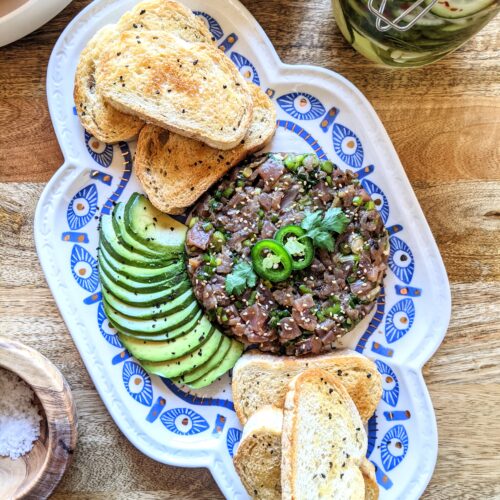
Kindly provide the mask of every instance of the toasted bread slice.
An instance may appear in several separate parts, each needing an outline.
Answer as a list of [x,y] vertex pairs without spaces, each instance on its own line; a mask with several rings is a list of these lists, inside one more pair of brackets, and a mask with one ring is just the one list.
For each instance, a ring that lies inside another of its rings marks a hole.
[[285,400],[283,417],[281,481],[282,487],[282,499],[289,500],[327,498],[337,500],[364,500],[365,488],[360,466],[367,449],[367,438],[360,415],[345,388],[334,376],[324,370],[312,369],[299,374],[290,382]]
[[118,109],[176,133],[199,140],[213,147],[226,150],[237,146],[244,137],[250,124],[252,115],[252,98],[246,83],[235,66],[224,53],[211,44],[188,42],[174,35],[160,31],[132,30],[121,33],[102,56],[96,69],[96,83],[103,96]]
[[131,30],[139,30],[143,29],[168,32],[174,34],[187,41],[212,43],[215,39],[207,28],[203,21],[192,13],[192,11],[177,1],[169,0],[146,0],[135,5],[134,8],[122,15],[116,26],[119,32]]
[[365,500],[378,500],[379,496],[379,487],[376,480],[375,469],[372,463],[365,458],[361,464],[361,472],[362,472],[365,485]]
[[77,112],[82,125],[87,131],[99,140],[108,143],[129,140],[136,137],[144,123],[141,119],[119,111],[106,102],[96,87],[95,76],[95,68],[101,55],[118,34],[113,25],[107,25],[100,29],[87,44],[80,56],[75,76],[74,97]]
[[236,470],[249,495],[254,499],[263,500],[281,500],[281,444],[283,417],[282,410],[271,406],[267,406],[262,408],[251,417],[244,428],[241,440],[233,460]]
[[296,375],[310,368],[320,368],[329,372],[341,382],[353,400],[364,422],[368,420],[372,415],[381,398],[382,390],[381,378],[375,364],[363,355],[346,349],[312,357],[293,358],[285,356],[281,357],[252,351],[245,353],[236,364],[233,370],[232,387],[235,409],[240,421],[244,424],[253,413],[263,406],[271,404],[282,408],[284,402],[288,383]]
[[265,93],[257,86],[250,84],[253,103],[253,115],[251,124],[242,142],[236,148],[226,151],[215,149],[203,143],[164,130],[156,126],[146,125],[142,130],[139,137],[134,165],[135,171],[151,202],[160,210],[167,213],[178,214],[194,203],[209,187],[248,155],[262,148],[273,137],[276,127],[276,113],[273,103]]
[[[242,437],[233,460],[235,468],[248,493],[252,498],[267,500],[281,500],[281,467],[282,451],[281,447],[283,416],[282,410],[272,406],[264,406],[251,416],[244,428]],[[361,463],[361,470],[365,485],[365,500],[379,500],[379,489],[375,477],[374,466],[365,458]]]

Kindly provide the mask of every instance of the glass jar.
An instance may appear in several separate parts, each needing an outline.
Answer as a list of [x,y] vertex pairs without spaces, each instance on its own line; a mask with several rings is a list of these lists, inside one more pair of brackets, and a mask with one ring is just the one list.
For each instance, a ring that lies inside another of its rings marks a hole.
[[[439,0],[430,7],[429,0],[424,1],[401,19],[398,27],[391,27],[385,22],[377,19],[377,13],[383,15],[386,20],[395,20],[412,6],[412,0],[341,0],[332,0],[335,18],[342,33],[347,40],[356,50],[369,59],[375,62],[395,67],[414,67],[432,63],[461,46],[494,17],[500,9],[500,0]],[[422,15],[422,11],[429,8],[428,12]],[[407,24],[414,23],[409,29]]]

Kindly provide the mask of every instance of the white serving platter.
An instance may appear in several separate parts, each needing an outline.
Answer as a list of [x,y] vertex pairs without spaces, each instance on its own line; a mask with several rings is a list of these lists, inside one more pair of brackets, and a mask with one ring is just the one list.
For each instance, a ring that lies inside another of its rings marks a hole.
[[[272,45],[258,23],[237,0],[185,0],[186,4],[206,21],[216,39],[246,78],[266,89],[278,111],[278,132],[267,150],[284,151],[312,151],[358,173],[363,185],[373,195],[391,236],[390,270],[373,314],[342,340],[342,344],[374,359],[383,377],[383,399],[368,426],[369,445],[368,458],[375,464],[382,499],[416,499],[421,495],[433,474],[438,446],[435,415],[420,369],[439,346],[448,326],[451,306],[449,284],[440,254],[401,164],[382,124],[366,98],[347,80],[334,72],[311,66],[294,66],[281,63]],[[97,227],[99,214],[109,212],[113,202],[141,189],[133,173],[133,142],[106,146],[84,132],[76,116],[73,99],[73,78],[79,54],[91,36],[103,25],[114,22],[137,2],[132,1],[97,0],[84,9],[68,26],[55,45],[48,67],[47,89],[50,114],[65,160],[43,192],[35,216],[36,245],[44,273],[66,324],[105,405],[122,432],[141,452],[163,463],[188,467],[208,467],[227,499],[248,498],[234,470],[231,459],[242,433],[233,409],[229,376],[208,389],[193,393],[157,377],[150,377],[123,348],[103,315],[96,268]]]

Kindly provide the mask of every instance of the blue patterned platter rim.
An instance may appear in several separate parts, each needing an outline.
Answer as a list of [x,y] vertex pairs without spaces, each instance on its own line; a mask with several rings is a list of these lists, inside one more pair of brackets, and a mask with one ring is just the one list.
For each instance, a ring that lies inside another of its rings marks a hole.
[[[188,0],[184,1],[205,22],[222,48],[248,80],[262,87],[274,101],[278,112],[278,131],[268,149],[278,151],[311,151],[354,171],[373,197],[390,234],[390,270],[373,314],[342,340],[342,344],[374,359],[383,379],[383,399],[368,426],[368,457],[375,465],[383,499],[418,499],[433,474],[437,452],[437,431],[433,408],[420,370],[441,343],[449,322],[451,306],[449,284],[438,249],[387,133],[368,101],[350,82],[333,72],[317,67],[283,65],[255,18],[236,0]],[[123,200],[140,187],[133,173],[134,143],[103,144],[83,131],[76,116],[72,94],[74,73],[79,54],[90,37],[103,25],[116,20],[134,1],[97,0],[81,12],[69,25],[56,43],[48,66],[47,87],[50,114],[65,160],[42,194],[35,217],[36,246],[44,273],[63,317],[101,397],[119,428],[136,447],[157,461],[180,466],[208,466],[226,498],[239,499],[248,498],[233,468],[232,457],[241,437],[241,428],[233,409],[229,375],[205,390],[191,393],[167,380],[148,376],[137,362],[124,350],[104,314],[96,269],[98,215],[110,212],[114,201]]]

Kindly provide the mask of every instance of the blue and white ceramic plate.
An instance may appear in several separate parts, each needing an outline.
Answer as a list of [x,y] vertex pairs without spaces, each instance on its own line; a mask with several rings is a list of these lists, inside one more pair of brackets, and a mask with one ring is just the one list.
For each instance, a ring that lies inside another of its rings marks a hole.
[[[260,85],[272,99],[278,112],[278,132],[268,149],[280,151],[313,151],[322,158],[328,157],[344,168],[352,168],[375,199],[390,234],[390,271],[373,315],[343,340],[343,344],[374,359],[383,377],[383,399],[368,426],[369,444],[368,457],[375,465],[383,499],[417,499],[433,474],[437,452],[437,431],[433,409],[420,369],[438,347],[446,331],[450,315],[449,283],[438,249],[399,160],[383,126],[367,99],[341,75],[316,67],[283,65],[255,18],[236,0],[185,0],[206,23],[220,45],[248,80]],[[210,388],[190,393],[161,378],[148,376],[120,344],[103,311],[96,268],[97,226],[99,214],[109,213],[113,201],[122,200],[140,188],[133,172],[134,143],[106,145],[85,133],[76,116],[73,99],[73,77],[79,54],[91,36],[103,25],[114,21],[134,4],[134,0],[97,0],[79,14],[62,34],[53,51],[48,70],[47,85],[50,113],[66,161],[44,190],[37,209],[35,227],[37,250],[50,288],[99,393],[117,425],[136,447],[159,462],[188,467],[208,466],[227,499],[247,498],[231,460],[241,436],[241,427],[235,415],[228,376]]]

